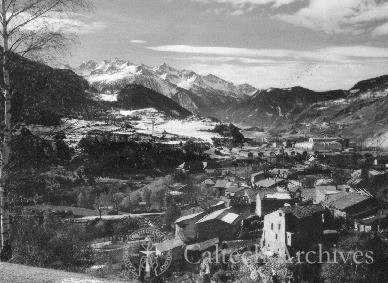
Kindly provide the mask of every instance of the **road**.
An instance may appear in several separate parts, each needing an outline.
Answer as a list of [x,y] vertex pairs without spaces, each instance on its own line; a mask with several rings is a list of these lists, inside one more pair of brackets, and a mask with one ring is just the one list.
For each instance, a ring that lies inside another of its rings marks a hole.
[[[139,218],[153,216],[159,216],[165,213],[143,213],[139,214],[125,213],[127,214],[113,215],[103,215],[102,214],[101,219],[108,220],[115,220],[124,219],[129,217],[134,218]],[[84,216],[86,217],[76,218],[71,218],[70,220],[74,222],[85,222],[93,220],[97,218],[99,218],[99,216]]]

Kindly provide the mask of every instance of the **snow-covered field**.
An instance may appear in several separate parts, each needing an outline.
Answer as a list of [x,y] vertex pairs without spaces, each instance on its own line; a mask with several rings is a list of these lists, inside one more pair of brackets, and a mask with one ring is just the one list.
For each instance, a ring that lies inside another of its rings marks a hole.
[[[188,138],[194,138],[201,139],[208,142],[212,142],[212,137],[221,137],[218,133],[209,132],[219,123],[193,116],[183,120],[173,119],[167,117],[164,113],[152,108],[135,110],[119,110],[111,113],[113,120],[103,121],[89,121],[81,119],[63,119],[61,126],[53,128],[36,125],[29,126],[28,129],[35,134],[38,134],[47,138],[52,138],[57,134],[61,132],[65,133],[66,137],[65,139],[71,147],[75,147],[82,138],[89,132],[93,130],[129,135],[140,134],[171,137],[171,144],[178,144],[182,141]],[[122,126],[122,123],[132,125],[130,128]],[[115,122],[115,118],[120,119]]]
[[99,94],[98,97],[99,100],[111,102],[117,101],[117,95],[119,94],[115,93],[111,94],[109,93],[105,93],[103,94]]
[[155,125],[155,130],[159,132],[165,132],[181,136],[196,138],[198,138],[206,141],[211,142],[213,137],[221,137],[219,134],[211,132],[206,132],[213,129],[217,123],[213,123],[205,122],[200,120],[196,121],[180,120],[170,120],[161,124]]

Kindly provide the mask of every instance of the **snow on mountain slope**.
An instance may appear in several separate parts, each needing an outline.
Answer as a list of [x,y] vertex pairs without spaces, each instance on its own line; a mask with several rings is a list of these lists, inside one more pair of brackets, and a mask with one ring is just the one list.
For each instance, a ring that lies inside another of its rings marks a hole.
[[161,78],[184,89],[196,91],[196,90],[201,89],[206,92],[213,93],[221,94],[227,96],[234,97],[240,99],[245,98],[248,94],[257,91],[257,89],[247,84],[243,87],[251,89],[247,93],[241,88],[216,76],[211,74],[204,76],[202,76],[192,71],[188,70],[181,70],[179,71],[171,67],[166,64],[164,64],[154,69],[155,73]]
[[202,76],[190,70],[177,70],[165,64],[153,68],[142,64],[137,64],[127,61],[116,59],[97,63],[93,61],[83,62],[76,70],[77,73],[83,76],[96,88],[100,91],[117,91],[126,84],[137,83],[153,89],[171,98],[175,94],[179,92],[179,88],[190,90],[201,90],[201,94],[205,93],[222,95],[241,99],[257,90],[253,87],[246,84],[242,86],[237,86],[218,77],[213,75]]
[[82,64],[80,66],[76,71],[79,75],[81,75],[88,80],[90,84],[100,92],[117,92],[128,84],[140,84],[165,95],[170,98],[178,92],[178,87],[170,83],[155,75],[152,68],[145,65],[140,65],[127,61],[116,59],[108,61],[104,61],[98,64],[94,61],[90,61]]

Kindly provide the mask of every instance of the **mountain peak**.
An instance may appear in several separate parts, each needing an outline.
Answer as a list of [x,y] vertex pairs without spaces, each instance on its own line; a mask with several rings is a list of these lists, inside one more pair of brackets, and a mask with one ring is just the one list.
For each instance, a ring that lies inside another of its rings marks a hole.
[[88,69],[90,70],[95,68],[98,64],[93,60],[88,60],[90,61],[83,61],[81,65],[80,64],[79,69]]

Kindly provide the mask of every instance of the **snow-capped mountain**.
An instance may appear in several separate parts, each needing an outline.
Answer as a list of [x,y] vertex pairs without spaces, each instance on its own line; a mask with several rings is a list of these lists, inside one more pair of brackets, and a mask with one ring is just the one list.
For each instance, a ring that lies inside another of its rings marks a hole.
[[116,93],[129,84],[140,84],[164,95],[174,100],[187,109],[196,114],[207,116],[214,112],[214,107],[218,107],[223,104],[228,105],[245,100],[248,96],[257,91],[254,87],[246,84],[237,86],[214,75],[209,75],[203,76],[189,70],[178,70],[166,64],[163,64],[157,67],[152,67],[127,61],[116,59],[97,63],[93,61],[84,62],[74,71],[89,81],[92,87],[100,93]]

